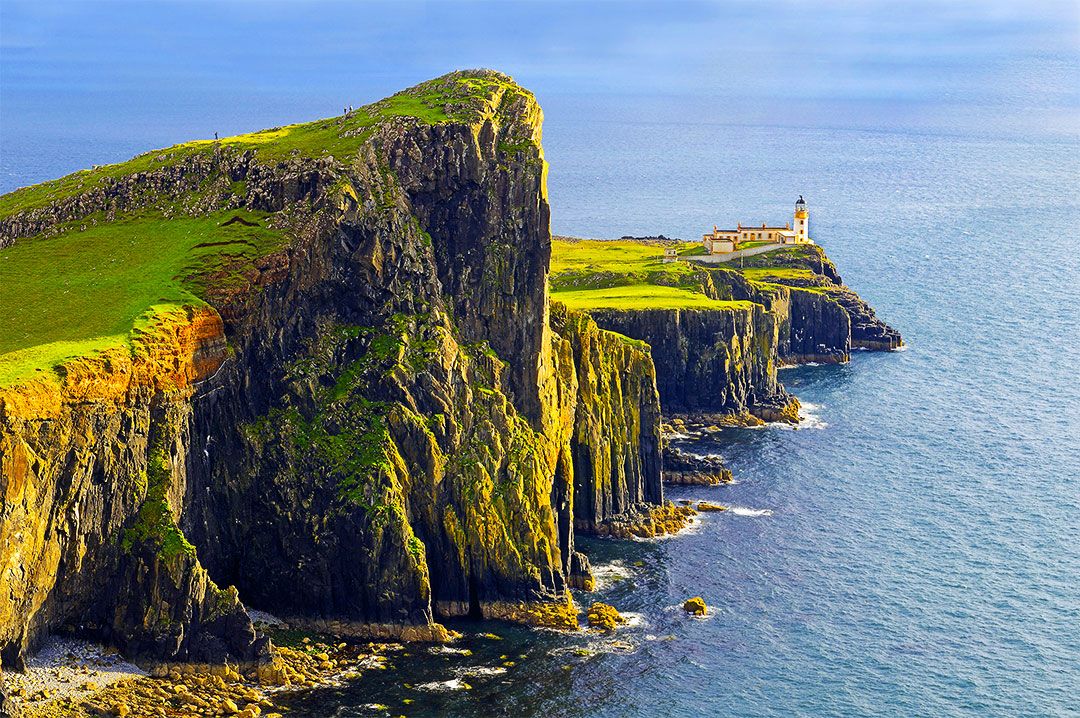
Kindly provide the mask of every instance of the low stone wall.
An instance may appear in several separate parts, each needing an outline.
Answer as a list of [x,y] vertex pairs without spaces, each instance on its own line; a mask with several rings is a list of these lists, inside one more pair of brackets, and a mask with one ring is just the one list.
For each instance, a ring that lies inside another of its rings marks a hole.
[[704,255],[695,255],[686,258],[688,261],[705,263],[710,264],[718,264],[725,263],[737,258],[752,256],[769,252],[785,247],[795,246],[777,243],[773,243],[722,254]]
[[[706,263],[706,265],[723,265],[723,263],[742,257],[752,257],[755,255],[763,255],[767,252],[773,252],[778,249],[797,246],[793,244],[781,244],[779,241],[772,244],[764,244],[746,249],[739,249],[738,252],[728,252],[724,254],[716,255],[695,255],[685,258],[689,261],[696,261]],[[809,239],[803,244],[814,244]]]

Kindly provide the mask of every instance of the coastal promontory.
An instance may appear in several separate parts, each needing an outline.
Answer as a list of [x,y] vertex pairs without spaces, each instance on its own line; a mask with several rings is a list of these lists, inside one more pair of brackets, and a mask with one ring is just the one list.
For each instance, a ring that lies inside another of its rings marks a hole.
[[[224,676],[220,699],[233,705],[257,683],[309,685],[316,674],[357,659],[345,642],[314,650],[283,648],[252,617],[253,609],[284,619],[292,629],[367,641],[452,641],[454,618],[495,619],[573,630],[585,620],[573,597],[595,585],[588,559],[575,545],[576,536],[648,537],[679,531],[694,513],[663,498],[664,417],[703,415],[732,422],[799,421],[797,399],[785,390],[776,372],[783,363],[847,361],[853,348],[895,349],[901,341],[844,283],[819,246],[781,249],[732,270],[695,264],[691,247],[667,264],[655,242],[552,240],[539,105],[531,93],[500,72],[454,72],[337,117],[215,140],[192,141],[12,192],[0,198],[0,518],[0,669],[16,672],[50,634],[93,638],[177,684],[181,674]],[[50,705],[8,695],[6,705]]]

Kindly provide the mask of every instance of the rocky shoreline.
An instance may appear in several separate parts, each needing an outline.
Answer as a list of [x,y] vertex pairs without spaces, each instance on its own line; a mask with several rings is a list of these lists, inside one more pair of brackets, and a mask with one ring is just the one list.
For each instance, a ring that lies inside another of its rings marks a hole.
[[[277,645],[271,662],[243,671],[231,664],[213,665],[183,663],[154,665],[149,672],[120,659],[115,650],[85,641],[51,638],[45,649],[33,658],[25,673],[5,672],[2,679],[8,698],[4,714],[24,718],[85,718],[93,716],[181,718],[198,716],[279,717],[283,714],[275,709],[275,697],[282,691],[333,685],[358,678],[364,671],[383,669],[394,654],[405,649],[401,643],[350,643],[343,638],[316,634],[295,638],[295,646]],[[280,635],[296,630],[287,624],[277,622]]]

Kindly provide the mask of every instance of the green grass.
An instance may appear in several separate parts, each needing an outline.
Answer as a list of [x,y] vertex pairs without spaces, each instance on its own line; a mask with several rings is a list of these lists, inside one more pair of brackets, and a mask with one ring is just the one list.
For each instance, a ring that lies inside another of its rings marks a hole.
[[769,267],[765,268],[749,268],[741,270],[744,275],[749,279],[766,281],[770,278],[783,279],[814,279],[817,275],[808,269],[784,267]]
[[603,240],[580,240],[576,241],[554,240],[552,244],[552,255],[550,269],[552,275],[557,275],[563,272],[573,270],[604,271],[624,271],[649,265],[662,266],[663,248],[659,245],[651,245],[628,240],[607,241]]
[[773,251],[747,257],[742,257],[730,263],[736,267],[744,270],[753,269],[767,269],[790,268],[814,270],[818,268],[823,257],[823,253],[819,246],[809,244],[786,245]]
[[[239,210],[198,217],[163,218],[149,214],[89,227],[84,232],[74,228],[56,236],[21,240],[0,253],[0,315],[5,319],[0,336],[0,386],[7,385],[73,357],[129,343],[130,334],[158,314],[187,305],[200,305],[210,282],[217,289],[245,286],[244,273],[255,259],[285,246],[283,234],[268,228],[266,214]],[[239,222],[220,226],[235,215],[261,226],[251,228]]]
[[211,155],[218,146],[244,151],[252,149],[261,163],[272,164],[297,156],[312,157],[331,156],[343,161],[356,154],[377,125],[395,117],[412,117],[429,124],[438,124],[451,121],[470,122],[476,119],[484,101],[496,90],[511,93],[528,94],[507,78],[491,73],[467,73],[455,73],[427,82],[356,110],[348,115],[279,127],[213,140],[196,140],[144,153],[126,161],[79,171],[59,179],[16,190],[0,197],[0,217],[42,207],[52,202],[105,186],[109,181],[139,172],[145,172],[201,154]]
[[750,308],[753,303],[744,301],[727,301],[711,299],[702,294],[674,287],[650,285],[636,285],[603,289],[554,292],[550,295],[552,299],[564,303],[568,308],[581,310],[596,309],[719,309]]
[[565,303],[571,309],[613,308],[620,309],[670,309],[674,308],[709,309],[748,307],[750,302],[736,302],[713,299],[705,294],[706,270],[686,262],[662,262],[663,247],[627,240],[610,241],[592,240],[569,241],[557,240],[553,242],[551,266],[551,299]]
[[550,280],[553,291],[566,291],[607,288],[643,284],[676,286],[691,290],[701,287],[701,269],[685,262],[663,262],[664,247],[657,245],[651,245],[629,240],[606,241],[602,240],[584,240],[576,241],[554,240],[552,246]]

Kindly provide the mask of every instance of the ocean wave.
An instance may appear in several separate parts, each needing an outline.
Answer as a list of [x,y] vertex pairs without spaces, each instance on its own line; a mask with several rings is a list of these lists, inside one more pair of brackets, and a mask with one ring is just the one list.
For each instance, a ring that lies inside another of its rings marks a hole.
[[611,562],[592,566],[592,572],[596,585],[597,590],[605,589],[616,583],[628,579],[632,573],[631,569],[624,561],[616,560]]
[[429,649],[432,654],[457,655],[467,656],[472,655],[472,651],[469,649],[459,648],[443,645],[438,645]]
[[729,506],[727,512],[736,515],[750,517],[772,516],[774,511],[767,509],[759,509],[735,506]]

